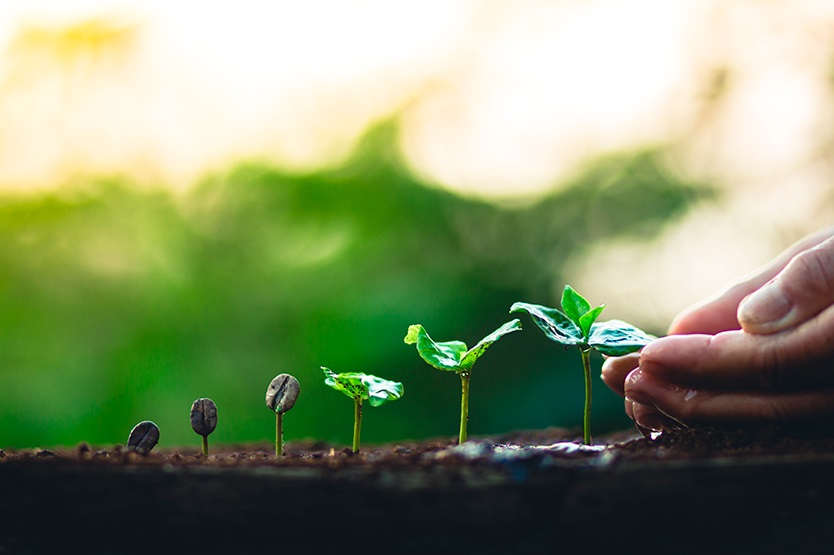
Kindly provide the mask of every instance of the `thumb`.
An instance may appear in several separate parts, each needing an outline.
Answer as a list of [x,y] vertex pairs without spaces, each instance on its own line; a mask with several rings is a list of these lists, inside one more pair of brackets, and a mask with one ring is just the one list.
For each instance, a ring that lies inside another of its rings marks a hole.
[[738,320],[743,330],[756,334],[768,334],[782,331],[795,326],[815,316],[827,307],[834,304],[834,236],[794,256],[781,272],[760,288],[744,298],[739,305],[737,313]]

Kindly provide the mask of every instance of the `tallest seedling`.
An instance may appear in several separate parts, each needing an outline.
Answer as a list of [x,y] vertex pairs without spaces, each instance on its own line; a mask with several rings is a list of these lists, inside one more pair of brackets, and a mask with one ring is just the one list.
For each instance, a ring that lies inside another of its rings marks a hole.
[[548,338],[559,344],[578,347],[581,354],[585,379],[585,403],[583,423],[583,439],[585,444],[591,444],[590,424],[591,396],[592,384],[591,380],[590,351],[595,350],[606,356],[620,356],[639,350],[656,338],[629,324],[619,320],[596,322],[605,305],[592,308],[587,300],[566,284],[563,291],[561,302],[563,312],[556,309],[539,305],[517,302],[512,305],[510,312],[526,311]]

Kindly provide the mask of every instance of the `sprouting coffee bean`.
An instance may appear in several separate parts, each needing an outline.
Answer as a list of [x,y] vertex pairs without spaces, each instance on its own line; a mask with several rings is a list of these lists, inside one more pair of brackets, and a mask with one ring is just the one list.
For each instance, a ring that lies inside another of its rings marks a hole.
[[147,420],[139,423],[132,429],[129,436],[127,445],[129,450],[141,453],[149,453],[158,442],[160,434],[158,426],[152,421]]
[[266,393],[266,405],[272,410],[277,413],[283,413],[288,411],[293,407],[300,392],[300,388],[298,380],[290,374],[283,373],[276,376],[271,382]]
[[192,428],[198,434],[205,437],[212,433],[215,429],[217,425],[217,407],[211,398],[199,398],[193,402],[190,415]]

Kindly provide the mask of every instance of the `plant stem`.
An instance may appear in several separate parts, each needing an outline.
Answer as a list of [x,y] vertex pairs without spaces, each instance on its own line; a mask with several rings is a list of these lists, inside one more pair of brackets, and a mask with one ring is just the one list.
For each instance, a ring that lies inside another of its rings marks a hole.
[[469,409],[468,411],[469,398],[470,380],[471,374],[467,371],[462,371],[460,374],[462,387],[461,404],[461,414],[459,438],[459,444],[464,443],[467,439],[467,429],[469,417]]
[[584,444],[591,445],[590,422],[592,391],[590,356],[591,348],[580,348],[583,365],[585,381],[585,402],[583,424],[583,436]]
[[276,428],[275,447],[275,451],[276,457],[283,457],[283,412],[278,411],[280,412],[276,412]]
[[208,442],[208,436],[201,436],[202,438],[202,452],[203,456],[207,457],[209,453]]
[[355,411],[354,412],[355,417],[354,421],[353,440],[352,450],[355,454],[359,452],[361,423],[362,415],[362,398],[358,396],[354,398]]

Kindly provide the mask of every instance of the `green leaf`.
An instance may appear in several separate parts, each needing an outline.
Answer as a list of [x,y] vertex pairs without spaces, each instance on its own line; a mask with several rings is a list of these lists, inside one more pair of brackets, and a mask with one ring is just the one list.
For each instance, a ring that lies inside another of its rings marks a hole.
[[528,303],[517,302],[512,305],[510,312],[527,311],[534,321],[550,340],[564,345],[589,346],[606,355],[618,356],[638,350],[657,337],[655,337],[621,320],[612,320],[598,323],[594,323],[604,305],[588,311],[580,318],[580,324],[590,326],[587,333],[575,325],[568,316],[556,309]]
[[368,399],[371,406],[377,407],[389,401],[401,398],[404,393],[404,388],[402,383],[388,380],[372,375],[363,375],[362,381],[368,392]]
[[580,328],[565,314],[557,309],[535,304],[516,302],[511,307],[510,312],[517,312],[526,311],[537,325],[545,334],[552,341],[565,345],[580,345],[586,341]]
[[475,362],[486,350],[491,345],[505,335],[522,329],[520,319],[513,319],[500,327],[488,335],[480,341],[471,349],[464,354],[460,366],[465,369],[471,369]]
[[593,324],[605,307],[605,305],[600,305],[582,315],[579,320],[579,325],[582,331],[584,339],[588,340],[591,328]]
[[434,342],[421,324],[414,324],[408,327],[408,333],[403,341],[408,344],[415,344],[419,355],[430,365],[439,370],[456,372],[460,371],[460,364],[467,350],[466,344],[460,341]]
[[337,390],[354,399],[358,397],[364,400],[368,400],[370,405],[375,407],[383,404],[388,401],[398,399],[405,393],[402,383],[388,380],[372,375],[361,373],[347,373],[335,374],[328,368],[322,366],[325,376],[325,384]]
[[475,362],[486,350],[490,346],[504,335],[521,329],[521,323],[517,318],[506,323],[482,339],[471,349],[467,350],[466,344],[460,341],[434,342],[420,323],[409,326],[407,335],[404,340],[408,345],[416,343],[418,352],[423,360],[432,366],[441,370],[459,372],[471,369]]
[[575,324],[581,328],[580,322],[580,318],[590,310],[590,305],[588,301],[574,290],[570,285],[565,285],[561,300],[561,305],[565,315]]
[[620,320],[611,320],[592,325],[589,341],[590,346],[606,356],[620,356],[639,350],[656,338],[640,329]]

